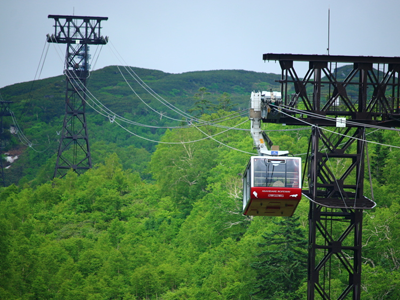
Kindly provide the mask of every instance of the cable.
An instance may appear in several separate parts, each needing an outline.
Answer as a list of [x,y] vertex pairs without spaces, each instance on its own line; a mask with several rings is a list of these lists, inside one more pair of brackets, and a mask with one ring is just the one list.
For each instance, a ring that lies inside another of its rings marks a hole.
[[[78,90],[83,90],[85,94],[96,106],[100,107],[100,109],[106,113],[102,115],[112,120],[116,119],[116,118],[128,123],[136,125],[145,127],[158,128],[170,128],[168,129],[177,128],[186,128],[189,126],[162,126],[164,127],[147,125],[132,121],[121,116],[115,113],[101,103],[83,84],[83,83],[76,79],[72,76],[70,76],[71,70],[65,70],[65,74],[71,83],[77,93],[79,93]],[[240,116],[240,112],[239,115],[235,112],[233,117],[226,118],[220,122],[230,119],[236,118]],[[202,121],[206,125],[212,125],[214,122]],[[217,127],[228,128],[228,127],[222,125],[218,125]],[[78,88],[73,84],[78,83]],[[143,103],[147,104],[139,97]],[[177,120],[183,122],[186,120]],[[93,109],[95,107],[91,106]]]
[[[170,109],[176,113],[184,117],[184,118],[188,118],[193,120],[198,119],[181,110],[170,103],[162,97],[159,95],[150,87],[136,74],[132,68],[132,67],[126,68],[128,67],[124,66],[125,69],[138,84],[152,96],[157,100]],[[118,69],[121,75],[124,79],[133,92],[137,95],[133,88],[131,86],[127,81],[126,78],[123,74],[119,67],[117,66]],[[115,48],[112,43],[110,43],[120,57],[123,63],[126,65],[126,63]],[[219,119],[225,119],[229,118],[229,116],[225,116]],[[203,122],[207,122],[200,119],[196,121]],[[111,49],[116,57],[119,58],[115,54],[113,49]],[[212,124],[206,124],[208,125],[217,126]],[[214,124],[215,122],[217,120],[214,120]]]
[[[199,139],[190,141],[172,142],[168,142],[158,141],[147,138],[146,138],[135,133],[126,128],[116,121],[115,122],[115,123],[126,131],[135,136],[142,139],[152,142],[164,144],[172,144],[170,145],[177,144],[184,144],[193,143],[205,140],[209,138],[211,138],[211,139],[215,136],[219,135],[228,131],[232,129],[237,126],[244,124],[246,122],[248,122],[248,120],[245,120],[245,121],[238,124],[230,128],[213,135],[208,135],[204,138]],[[236,149],[239,151],[242,151],[238,149]]]
[[[95,108],[89,103],[85,100],[86,103],[97,112],[101,115],[102,115],[109,118],[111,123],[115,123],[126,131],[130,133],[135,136],[148,141],[153,142],[167,144],[183,144],[196,142],[207,139],[207,138],[211,138],[214,136],[221,134],[238,126],[246,122],[248,122],[248,119],[243,122],[238,124],[212,136],[207,135],[207,137],[205,138],[192,141],[182,142],[167,142],[157,141],[143,137],[139,135],[134,133],[123,126],[117,121],[114,119],[116,119],[116,115],[114,115],[111,119],[108,114],[104,114]],[[76,93],[80,96],[81,99],[84,99],[77,89],[74,84],[72,84],[73,88],[74,88]],[[226,146],[239,151],[243,151],[226,145]],[[70,82],[78,82],[79,84],[79,81],[74,80]],[[70,71],[66,69],[68,77],[68,75]],[[108,111],[109,109],[103,105]],[[203,131],[202,132],[205,134]],[[254,153],[249,153],[252,154]]]
[[326,131],[339,135],[349,138],[365,142],[379,145],[389,147],[400,149],[400,146],[396,146],[387,144],[380,143],[372,141],[365,140],[358,138],[350,136],[337,132],[327,129],[326,128],[317,126],[299,118],[292,116],[282,111],[280,111],[280,113],[304,123],[308,125],[313,126]]
[[[323,120],[326,120],[334,122],[336,121],[336,119],[332,117],[322,116],[322,115],[307,111],[300,110],[284,105],[281,106],[285,108],[285,109],[291,112],[299,113],[300,114],[304,114],[312,116],[319,118]],[[396,131],[400,131],[400,129],[384,127],[380,126],[367,124],[355,122],[350,120],[346,119],[346,123],[350,124],[355,126],[372,128],[379,129]],[[276,105],[272,105],[270,106],[274,106]]]
[[34,81],[37,79],[37,73],[39,69],[40,64],[42,61],[44,50],[46,47],[46,43],[47,45],[47,47],[45,55],[43,61],[40,71],[39,75],[38,77],[40,78],[44,65],[48,52],[49,46],[49,45],[45,40],[45,44],[43,49],[42,52],[39,62],[38,68],[35,74]]
[[[354,201],[354,209],[356,206],[356,202],[358,191],[359,184],[360,178],[361,168],[358,168],[358,173],[356,185]],[[364,153],[364,151],[361,151],[360,156],[360,161],[362,161],[366,158],[363,157]],[[365,140],[365,130],[363,130],[363,137]],[[368,143],[363,142],[363,144],[361,148],[364,149],[364,143],[365,145]],[[363,196],[362,194],[361,196]]]
[[[103,116],[107,117],[112,123],[114,120],[119,118],[120,120],[134,125],[153,128],[164,128],[168,129],[179,128],[186,128],[189,126],[155,126],[147,125],[132,121],[121,116],[115,113],[102,104],[90,91],[87,87],[86,87],[80,82],[75,80],[71,80],[73,76],[68,76],[71,71],[66,68],[66,74],[70,81],[77,83],[81,85],[79,88],[85,91],[85,95],[97,106],[104,112]],[[205,125],[210,125],[219,127],[224,128],[230,128],[222,125],[217,125],[215,119],[211,121],[204,121],[200,119],[196,119],[180,110],[171,104],[153,91],[142,79],[131,69],[131,73],[127,70],[143,88],[151,94],[158,100],[171,109],[176,113],[178,109],[185,117],[189,117]],[[161,116],[163,115],[148,105],[136,92],[129,83],[119,67],[117,66],[118,69],[125,81],[138,98],[150,109]],[[221,122],[230,119],[239,117],[236,112],[235,112],[233,117],[229,116],[225,116],[220,118]],[[181,120],[172,118],[165,116],[167,118],[177,121],[183,122],[186,120]],[[235,130],[239,130],[250,131],[250,129],[235,128]],[[91,107],[99,113],[92,105]],[[286,129],[289,130],[298,130],[296,129]],[[126,67],[123,68],[127,69]],[[76,87],[73,88],[77,89]]]
[[[108,118],[111,123],[116,122],[118,125],[126,130],[128,130],[115,120],[117,119],[128,123],[134,125],[146,127],[157,128],[186,128],[189,126],[162,127],[146,125],[131,121],[115,113],[102,104],[79,80],[74,80],[74,78],[70,75],[71,71],[70,72],[67,67],[65,71],[67,77],[78,94],[85,100],[88,105],[98,113],[103,116]],[[170,109],[179,114],[186,117],[192,117],[192,116],[180,110],[161,97],[152,90],[142,79],[131,69],[131,72],[125,67],[128,73],[148,92],[154,97]],[[129,83],[119,67],[118,65],[117,67],[125,81],[138,98],[150,109],[154,112],[162,116],[160,113],[148,105],[136,92]],[[91,100],[94,105],[100,109],[100,111],[92,105],[84,98],[79,93],[78,89],[83,90],[88,99]],[[212,122],[208,122],[201,120],[196,120],[202,122],[208,125],[215,125],[215,120]],[[302,129],[286,129],[284,130],[277,130],[277,131],[304,130]],[[176,119],[168,117],[168,118],[173,120],[182,122],[183,120]],[[81,86],[77,88],[74,83],[76,83]],[[153,140],[142,137],[150,141],[157,142]],[[141,137],[135,134],[131,132],[130,133],[138,137]],[[235,118],[239,116],[235,112]],[[228,128],[229,130],[234,128]],[[221,119],[226,119],[227,117]],[[196,125],[195,127],[199,129]]]
[[[132,91],[136,96],[137,97],[138,97],[140,101],[144,104],[150,109],[154,112],[160,115],[160,116],[164,116],[162,114],[154,109],[143,100],[132,87],[126,79],[126,78],[122,73],[118,65],[117,67],[126,83]],[[183,120],[173,118],[165,115],[165,118],[171,119],[172,120],[181,122]]]
[[[137,83],[156,99],[170,109],[177,113],[186,118],[193,118],[191,115],[183,111],[176,107],[160,96],[152,89],[142,80],[140,78],[130,67],[131,72],[128,71],[126,67],[124,67],[131,76],[133,78],[134,78]],[[111,49],[118,60],[118,56],[114,53],[113,47],[115,49],[116,53],[117,53],[124,64],[124,65],[128,65],[127,64],[112,43],[110,41],[111,47],[112,45]],[[120,71],[120,72],[122,76],[122,72]]]
[[50,148],[51,144],[49,139],[48,138],[49,144],[49,146],[45,149],[41,151],[38,150],[33,147],[33,143],[25,136],[18,123],[14,113],[12,112],[14,111],[9,111],[12,118],[13,122],[17,129],[17,133],[18,137],[22,144],[29,147],[33,150],[38,153],[42,153],[47,151]]
[[[120,119],[120,120],[129,124],[145,127],[154,128],[162,128],[166,129],[181,128],[186,128],[189,126],[157,126],[147,125],[132,121],[121,116],[117,114],[112,111],[107,107],[100,102],[82,83],[71,76],[69,70],[65,70],[65,74],[70,82],[76,93],[93,109],[98,113],[109,119],[111,123],[116,119]],[[102,112],[99,111],[86,100],[78,90],[82,90],[89,100],[91,100],[96,107],[99,107]],[[77,88],[74,84],[82,85]],[[182,122],[185,120],[179,120]]]
[[[140,136],[132,132],[120,124],[119,122],[115,121],[115,114],[112,119],[109,119],[111,123],[115,122],[115,123],[126,131],[130,133],[135,136],[148,141],[153,142],[167,144],[175,144],[190,143],[200,141],[205,139],[210,138],[219,143],[231,149],[242,152],[248,154],[254,155],[256,153],[252,153],[241,150],[227,145],[215,139],[211,136],[206,133],[196,126],[196,125],[192,124],[194,127],[205,135],[206,135],[206,138],[193,141],[183,142],[167,142],[157,141]],[[224,131],[215,135],[214,136],[218,135],[228,130],[235,129],[235,127],[240,125],[249,120],[247,120],[235,126],[231,127]],[[90,107],[100,114],[109,118],[110,118],[108,115],[103,114],[97,110],[87,102]],[[285,131],[292,130],[297,130],[295,129],[285,129]],[[307,128],[303,128],[299,130],[309,129]],[[79,94],[78,90],[74,87],[75,88],[77,93]],[[279,131],[283,131],[281,130],[276,130]]]
[[[254,153],[252,153],[235,148],[227,145],[215,139],[211,136],[206,133],[199,128],[193,124],[194,127],[208,137],[224,146],[234,150],[237,151],[248,154],[253,155],[257,155]],[[237,126],[240,125],[239,123]],[[241,123],[242,124],[245,122]]]
[[[132,73],[124,66],[127,71],[138,84],[157,100],[163,104],[176,113],[179,114],[185,118],[198,121],[200,123],[206,123],[211,126],[222,127],[221,125],[216,125],[216,121],[220,121],[222,122],[230,118],[230,115],[215,119],[212,122],[206,121],[196,118],[174,106],[155,92],[133,71],[131,67],[130,68]],[[118,66],[117,67],[121,75],[127,84],[137,97],[143,102],[143,101],[129,83]],[[150,107],[145,103],[146,107],[147,106],[155,112],[161,115],[161,114]],[[172,118],[168,119],[177,120]]]

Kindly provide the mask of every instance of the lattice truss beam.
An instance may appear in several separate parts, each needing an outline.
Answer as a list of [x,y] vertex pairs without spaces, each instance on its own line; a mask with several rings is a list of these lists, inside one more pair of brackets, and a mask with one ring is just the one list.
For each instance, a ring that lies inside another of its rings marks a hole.
[[101,36],[101,21],[109,19],[106,17],[99,17],[77,16],[49,15],[48,18],[52,18],[56,21],[54,26],[55,32],[51,35],[47,34],[47,41],[54,43],[65,43],[72,44],[74,43],[93,44],[97,45],[102,44],[107,44],[109,38]]
[[308,169],[309,191],[303,191],[304,195],[312,201],[324,206],[335,208],[346,208],[369,209],[373,208],[376,203],[364,196],[363,184],[364,180],[365,140],[365,129],[360,127],[358,128],[337,128],[331,131],[325,131],[317,127],[313,127],[312,132],[310,149],[311,153],[308,160]]
[[[360,299],[361,277],[362,225],[362,210],[353,210],[349,209],[335,210],[326,208],[314,203],[310,206],[309,227],[310,225],[309,236],[308,297],[308,299],[317,299],[315,292],[322,299],[326,300],[331,299]],[[336,287],[334,291],[330,289],[330,278],[341,276],[340,285]]]
[[[356,120],[360,123],[371,124],[379,124],[383,126],[400,126],[400,83],[399,79],[400,65],[400,58],[371,57],[334,56],[324,55],[264,54],[263,60],[279,60],[282,71],[281,77],[283,101],[287,108],[301,108],[302,110],[327,116],[345,116],[350,120]],[[309,61],[309,67],[304,77],[300,78],[294,67],[293,61]],[[299,121],[283,118],[289,125],[301,125]],[[319,120],[319,125],[333,126],[333,121]],[[302,115],[298,117],[313,123],[314,117]],[[338,64],[348,64],[351,68],[340,69]]]
[[[347,295],[352,294],[352,299],[359,300],[361,288],[361,270],[362,210],[374,208],[376,203],[363,195],[364,178],[365,146],[365,127],[337,128],[332,131],[325,131],[313,125],[309,148],[311,153],[308,159],[308,170],[309,190],[302,193],[310,200],[309,229],[308,299],[321,299],[316,297],[315,292],[323,299],[345,299]],[[344,284],[345,280],[341,280],[343,289],[339,294],[331,289],[330,280],[339,276],[338,269],[347,272],[347,284]],[[334,272],[330,269],[333,264],[336,268]]]
[[[78,83],[82,80],[86,80],[73,76],[67,76],[67,86],[66,93],[65,114],[60,139],[56,169],[59,173],[58,175],[64,176],[67,169],[72,169],[79,174],[92,167],[89,142],[88,137],[85,112],[86,100],[84,88],[85,84],[84,82]],[[75,71],[69,74],[75,74]]]

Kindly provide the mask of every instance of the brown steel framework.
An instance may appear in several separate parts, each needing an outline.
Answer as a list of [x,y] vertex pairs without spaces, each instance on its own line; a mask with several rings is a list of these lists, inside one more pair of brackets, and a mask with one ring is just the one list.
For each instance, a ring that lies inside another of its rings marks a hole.
[[[288,125],[308,125],[312,127],[307,164],[308,190],[303,190],[303,194],[310,200],[309,223],[308,294],[308,299],[360,299],[361,287],[361,264],[362,218],[363,210],[373,208],[376,203],[364,196],[365,137],[366,127],[400,127],[400,85],[399,80],[400,58],[379,57],[285,54],[263,54],[263,60],[279,61],[282,73],[280,82],[283,102],[264,122],[284,123]],[[341,292],[331,290],[330,280],[332,275],[330,267],[333,263],[341,265],[347,274],[348,282],[343,284]],[[303,77],[298,76],[293,62],[308,62],[308,70]]]
[[102,45],[108,43],[108,38],[101,35],[101,21],[109,19],[105,17],[68,16],[56,15],[50,15],[47,17],[55,19],[55,32],[51,35],[47,35],[47,41],[51,43],[60,43],[67,44],[64,73],[66,77],[65,114],[60,139],[54,177],[58,176],[63,177],[70,168],[79,174],[92,167],[91,156],[85,111],[86,109],[86,83],[89,73],[89,45]]

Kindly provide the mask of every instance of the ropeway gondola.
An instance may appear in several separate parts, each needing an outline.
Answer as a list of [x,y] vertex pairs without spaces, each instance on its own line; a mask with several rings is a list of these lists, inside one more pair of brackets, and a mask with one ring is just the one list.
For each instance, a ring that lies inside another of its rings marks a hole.
[[292,216],[301,199],[301,158],[297,157],[261,156],[252,156],[248,164],[243,177],[243,210],[245,215],[262,216]]
[[[280,92],[270,92],[260,92],[251,94],[251,107],[250,111],[251,131],[252,136],[259,155],[251,157],[244,173],[243,178],[243,211],[244,215],[255,216],[292,216],[294,213],[301,199],[302,194],[301,187],[301,157],[288,157],[288,151],[279,151],[279,148],[272,146],[272,143],[260,127],[261,119],[262,114],[264,119],[269,111],[268,103],[279,104],[280,96]],[[266,143],[269,143],[271,150],[267,150]]]

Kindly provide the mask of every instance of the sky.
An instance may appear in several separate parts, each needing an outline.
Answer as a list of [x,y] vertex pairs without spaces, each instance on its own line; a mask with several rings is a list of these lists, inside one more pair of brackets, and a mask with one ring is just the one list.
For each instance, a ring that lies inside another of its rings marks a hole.
[[[102,21],[102,34],[109,37],[109,43],[96,50],[97,46],[91,46],[92,59],[91,64],[93,70],[112,65],[126,65],[175,73],[209,70],[234,69],[280,74],[279,62],[263,62],[262,57],[263,53],[328,54],[328,10],[330,10],[330,20],[329,51],[330,55],[400,56],[399,19],[400,0],[302,0],[273,1],[267,0],[143,0],[124,1],[118,0],[34,0],[2,0],[0,4],[0,88],[13,84],[61,75],[64,68],[65,44],[50,44],[45,58],[41,55],[47,47],[46,34],[53,34],[54,19],[49,19],[48,14],[109,17],[107,21]],[[298,63],[295,67],[300,76],[306,72],[306,63]]]

